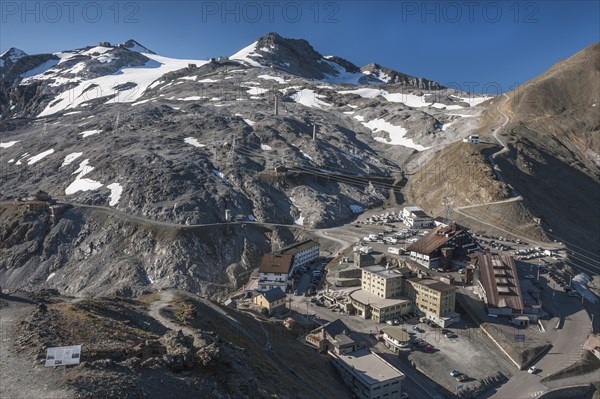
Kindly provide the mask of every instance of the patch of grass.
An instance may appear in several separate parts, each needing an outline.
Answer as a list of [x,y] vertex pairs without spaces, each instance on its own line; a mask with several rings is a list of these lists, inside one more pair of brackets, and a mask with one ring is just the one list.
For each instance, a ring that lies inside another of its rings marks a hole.
[[135,298],[138,301],[142,303],[147,305],[151,303],[160,299],[160,295],[159,292],[155,291],[154,292],[146,294],[141,295]]

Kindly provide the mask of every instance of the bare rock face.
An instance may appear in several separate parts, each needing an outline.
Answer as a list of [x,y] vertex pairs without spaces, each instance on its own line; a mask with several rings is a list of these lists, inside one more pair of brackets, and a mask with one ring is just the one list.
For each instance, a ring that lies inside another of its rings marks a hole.
[[[356,216],[355,210],[380,206],[388,200],[392,183],[402,181],[402,166],[416,149],[392,143],[395,129],[406,129],[405,136],[420,145],[433,146],[457,140],[457,131],[442,129],[443,124],[458,126],[458,118],[434,107],[409,106],[398,100],[398,91],[410,88],[410,95],[424,97],[440,87],[411,78],[389,81],[373,69],[364,71],[341,57],[324,57],[305,40],[284,38],[272,32],[257,41],[252,59],[260,66],[234,59],[194,64],[166,58],[153,59],[153,51],[132,40],[117,46],[107,43],[53,54],[4,56],[0,72],[0,129],[3,145],[0,149],[0,201],[12,201],[42,189],[58,200],[76,205],[55,216],[49,208],[28,212],[23,204],[0,214],[0,278],[4,288],[52,288],[72,295],[134,295],[158,288],[175,287],[210,296],[224,295],[246,283],[266,250],[293,242],[301,229],[325,228],[348,222]],[[460,108],[459,92],[456,97],[435,97]],[[168,64],[168,68],[150,83],[146,76]],[[83,93],[65,104],[66,95],[80,89]],[[364,84],[369,86],[357,93],[348,90]],[[128,78],[106,87],[117,76]],[[391,124],[384,129],[367,122]],[[277,116],[273,110],[276,96],[279,107]],[[226,211],[235,223],[226,224]]]
[[159,341],[164,345],[167,353],[162,358],[166,365],[166,367],[173,371],[177,371],[190,370],[199,364],[200,360],[194,346],[194,338],[191,336],[185,336],[181,330],[176,331],[172,330],[161,337]]

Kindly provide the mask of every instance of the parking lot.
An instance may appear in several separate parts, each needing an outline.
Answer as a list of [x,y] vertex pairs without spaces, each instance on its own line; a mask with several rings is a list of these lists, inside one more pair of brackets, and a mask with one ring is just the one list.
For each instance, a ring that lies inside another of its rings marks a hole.
[[[416,324],[423,332],[413,332],[413,340],[421,340],[433,346],[433,351],[423,350],[424,346],[414,346],[403,351],[400,357],[405,358],[410,362],[414,363],[419,370],[452,392],[455,392],[458,384],[464,384],[465,387],[478,385],[482,380],[497,377],[500,373],[508,377],[512,374],[513,368],[494,344],[475,324],[464,321],[460,321],[447,329],[452,334],[444,334],[441,328],[433,328],[421,323]],[[450,375],[453,370],[457,370],[463,382]],[[406,329],[411,332],[412,327]]]
[[[405,330],[411,335],[411,345],[395,357],[406,366],[414,364],[418,370],[450,391],[455,393],[457,384],[462,383],[465,387],[479,385],[481,380],[488,379],[501,373],[510,378],[514,368],[494,344],[475,324],[463,320],[447,328],[453,335],[447,338],[441,328],[421,322],[417,316],[406,320],[399,320],[399,324],[391,327]],[[323,296],[319,292],[316,296],[306,297],[302,295],[292,296],[292,309],[301,314],[306,314],[322,323],[340,318],[355,332],[351,337],[369,348],[377,345],[378,350],[390,351],[378,342],[380,329],[391,325],[384,323],[378,323],[341,312],[339,306],[328,306],[332,303],[324,299],[324,306],[317,306],[316,299]],[[449,374],[453,370],[457,370],[467,378],[461,383]],[[327,297],[343,297],[348,290],[328,292]],[[432,345],[431,351],[426,345]],[[304,279],[309,279],[308,275]]]

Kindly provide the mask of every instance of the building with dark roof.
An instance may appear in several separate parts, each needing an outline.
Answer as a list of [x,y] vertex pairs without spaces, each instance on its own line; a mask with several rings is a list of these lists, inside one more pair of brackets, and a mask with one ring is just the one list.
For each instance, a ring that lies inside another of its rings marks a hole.
[[429,233],[407,247],[406,251],[410,253],[410,257],[417,262],[429,268],[441,268],[445,270],[451,269],[453,259],[458,257],[467,255],[469,251],[479,248],[476,240],[462,227],[453,224],[449,226],[440,225]]
[[515,263],[512,256],[494,254],[487,252],[477,254],[472,257],[472,265],[479,270],[479,278],[477,284],[479,296],[486,304],[489,313],[494,314],[509,315],[519,315],[523,313],[525,307]]
[[278,287],[276,287],[260,293],[253,298],[253,303],[267,310],[268,314],[272,314],[284,308],[286,303],[287,295]]
[[285,255],[289,255],[293,256],[293,260],[292,269],[296,269],[313,262],[319,257],[320,251],[320,244],[312,240],[308,240],[290,245],[279,250],[274,253]]
[[258,289],[262,291],[277,287],[281,288],[284,292],[287,290],[288,282],[296,270],[318,259],[320,251],[320,246],[317,242],[310,240],[292,244],[277,251],[267,253],[263,255],[259,269],[259,276]]
[[259,274],[258,289],[261,291],[272,289],[277,287],[285,292],[287,288],[289,278],[291,277],[292,271],[293,257],[292,255],[272,253],[267,253],[263,255],[259,269]]

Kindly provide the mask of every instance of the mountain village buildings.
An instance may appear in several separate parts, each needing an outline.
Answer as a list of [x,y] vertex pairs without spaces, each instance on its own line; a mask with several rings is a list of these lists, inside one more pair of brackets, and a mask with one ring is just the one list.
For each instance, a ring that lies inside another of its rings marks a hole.
[[350,294],[349,299],[357,314],[366,319],[372,319],[378,322],[382,322],[405,315],[412,310],[412,302],[406,298],[400,298],[404,277],[404,273],[410,273],[410,269],[390,269],[387,267],[379,265],[362,267],[361,289],[355,291]]
[[475,254],[472,258],[471,267],[475,270],[473,280],[476,287],[476,292],[481,300],[486,304],[488,314],[508,316],[513,324],[520,326],[526,326],[531,321],[537,321],[540,312],[539,306],[528,306],[525,302],[513,256],[502,256],[487,252]]
[[285,293],[294,271],[315,261],[319,257],[320,245],[316,242],[311,240],[307,240],[302,242],[296,243],[274,252],[270,252],[263,255],[259,269],[258,291],[263,291],[278,287]]
[[433,224],[433,219],[423,211],[420,207],[416,206],[407,206],[403,208],[402,217],[403,215],[404,224],[410,227],[418,227],[416,228],[431,227]]
[[471,251],[480,248],[475,240],[464,228],[460,227],[455,224],[448,225],[440,225],[423,237],[410,245],[405,249],[409,253],[411,259],[424,266],[431,269],[440,268],[444,270],[448,270],[452,268],[452,262],[455,258],[466,255]]
[[350,337],[351,331],[341,320],[337,319],[314,330],[306,337],[307,343],[314,346],[321,352],[326,352],[330,357],[333,364],[339,372],[343,380],[350,388],[357,398],[364,399],[401,399],[401,383],[405,377],[403,373],[375,353],[361,346]]
[[380,265],[362,267],[361,288],[349,293],[349,301],[358,316],[380,322],[396,319],[409,313],[415,311],[443,327],[448,326],[460,319],[460,315],[455,312],[455,295],[456,287],[437,280],[416,278],[412,278],[410,268],[390,268]]
[[395,353],[399,353],[401,349],[408,347],[410,343],[411,338],[407,331],[398,328],[390,327],[385,327],[380,330],[383,336],[384,342],[387,348],[391,350]]
[[460,320],[460,314],[455,312],[455,297],[456,287],[437,280],[430,279],[410,278],[407,281],[408,290],[406,295],[414,301],[414,308],[418,310],[424,317],[433,321],[442,327],[446,327]]
[[261,307],[266,310],[269,315],[271,315],[285,308],[287,296],[279,287],[276,287],[260,293],[253,298],[253,303]]

